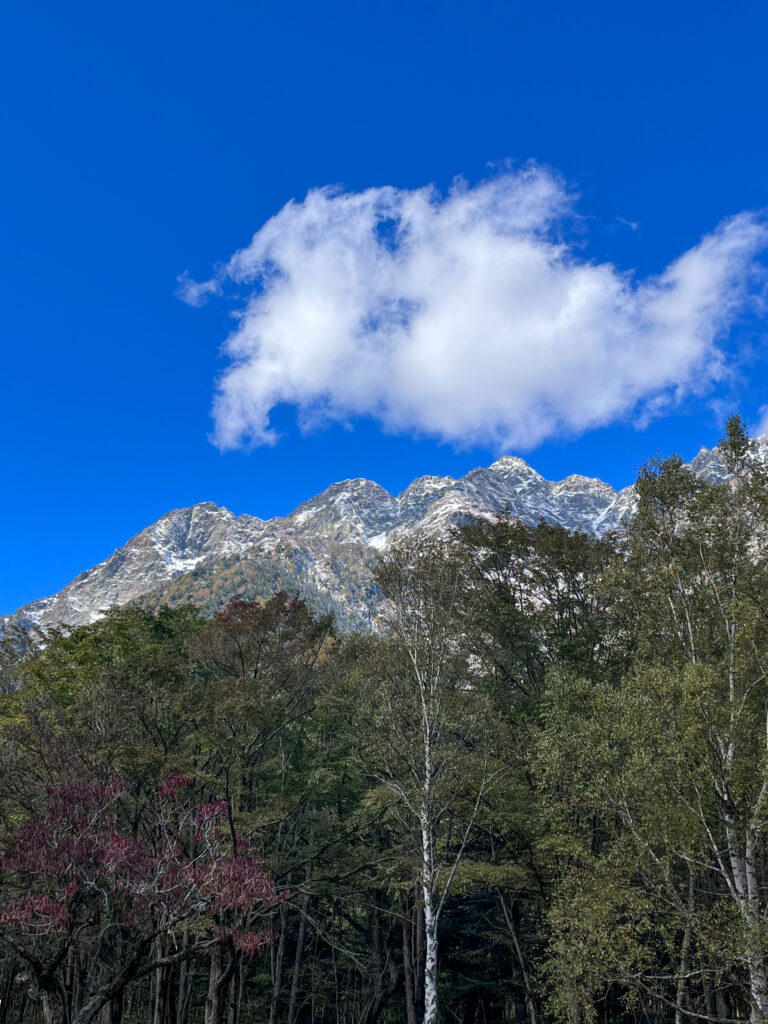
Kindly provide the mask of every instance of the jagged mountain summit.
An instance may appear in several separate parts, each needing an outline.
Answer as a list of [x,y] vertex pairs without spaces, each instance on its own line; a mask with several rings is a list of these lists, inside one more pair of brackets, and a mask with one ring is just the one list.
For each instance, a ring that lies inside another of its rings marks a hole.
[[[369,621],[375,597],[369,571],[375,554],[396,539],[412,534],[443,535],[453,526],[474,517],[491,517],[505,510],[528,525],[542,521],[597,535],[619,527],[636,506],[633,486],[619,491],[597,479],[573,475],[555,483],[546,480],[519,457],[504,456],[486,468],[476,468],[462,478],[427,476],[419,478],[397,497],[366,478],[338,482],[286,516],[265,520],[248,515],[239,515],[209,502],[170,512],[135,536],[102,563],[86,571],[53,596],[27,604],[10,617],[0,617],[0,630],[12,621],[27,627],[76,626],[97,620],[109,607],[139,600],[147,604],[195,602],[211,613],[233,598],[266,597],[280,588],[303,594],[318,610],[332,610],[348,625],[361,625]],[[720,481],[727,475],[717,451],[703,448],[690,465],[706,481]],[[768,438],[758,439],[757,455],[768,460]]]

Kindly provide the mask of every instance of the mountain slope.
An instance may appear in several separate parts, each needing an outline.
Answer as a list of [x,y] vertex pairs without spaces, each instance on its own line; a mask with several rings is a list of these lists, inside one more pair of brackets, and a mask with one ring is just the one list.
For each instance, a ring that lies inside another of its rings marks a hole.
[[[210,502],[171,512],[135,536],[105,561],[82,574],[55,595],[29,604],[0,621],[0,629],[10,621],[29,626],[79,625],[95,620],[110,606],[140,599],[147,604],[193,602],[211,613],[231,599],[265,597],[281,588],[301,593],[319,610],[332,610],[351,626],[368,622],[374,598],[369,570],[376,553],[394,540],[411,534],[445,535],[452,526],[474,517],[489,517],[507,509],[524,523],[546,522],[596,535],[618,528],[635,507],[634,487],[618,492],[600,480],[574,475],[557,482],[547,481],[519,457],[504,456],[487,468],[477,468],[461,478],[427,476],[417,479],[397,497],[370,480],[358,479],[336,483],[286,516],[267,520],[233,513]],[[727,475],[716,450],[702,449],[690,465],[706,481],[720,481]],[[758,456],[768,460],[768,438],[758,439]]]

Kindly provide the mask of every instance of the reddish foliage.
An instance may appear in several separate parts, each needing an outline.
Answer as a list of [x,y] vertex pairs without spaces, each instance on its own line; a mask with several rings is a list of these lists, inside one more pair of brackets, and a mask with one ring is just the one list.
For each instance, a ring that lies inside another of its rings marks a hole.
[[175,773],[168,773],[163,776],[159,790],[160,797],[165,797],[175,798],[179,789],[185,788],[191,786],[191,780],[189,776],[185,774]]
[[127,785],[118,778],[107,784],[77,784],[49,790],[49,811],[21,826],[0,859],[0,869],[27,891],[0,906],[0,926],[29,935],[62,932],[98,912],[102,920],[117,921],[136,930],[168,927],[185,918],[206,918],[219,927],[226,916],[230,933],[240,949],[255,951],[267,940],[267,933],[240,931],[233,925],[281,901],[262,862],[247,851],[247,844],[239,843],[233,853],[227,831],[218,825],[228,812],[225,801],[184,808],[176,800],[179,790],[191,784],[187,776],[165,776],[159,789],[160,801],[155,810],[145,812],[140,838],[127,829],[132,818],[119,806],[129,800]]
[[226,801],[220,801],[201,805],[197,810],[195,818],[196,824],[201,826],[213,824],[217,819],[228,815],[228,807]]
[[264,929],[258,932],[246,931],[238,931],[234,929],[221,928],[219,934],[221,938],[230,938],[236,948],[250,958],[271,942],[274,936],[270,929]]
[[0,927],[9,928],[16,926],[25,926],[45,932],[50,931],[65,932],[70,924],[70,916],[67,906],[62,902],[52,901],[46,894],[21,896],[13,899],[0,909]]

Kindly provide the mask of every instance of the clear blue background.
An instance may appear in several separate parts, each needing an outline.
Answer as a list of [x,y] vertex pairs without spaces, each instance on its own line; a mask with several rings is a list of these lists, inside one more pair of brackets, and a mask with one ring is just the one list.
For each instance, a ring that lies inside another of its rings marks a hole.
[[[134,0],[130,3],[5,1],[0,18],[2,301],[2,500],[0,504],[0,613],[54,591],[169,509],[207,500],[261,516],[280,515],[340,477],[368,476],[397,492],[420,473],[460,474],[497,454],[384,435],[371,422],[300,437],[289,409],[277,413],[284,439],[274,448],[222,455],[207,441],[212,383],[222,366],[217,349],[231,325],[222,302],[191,310],[173,297],[180,271],[204,279],[287,200],[325,183],[446,187],[456,173],[477,181],[489,161],[532,158],[553,165],[581,189],[590,256],[645,274],[660,270],[727,214],[768,205],[767,87],[768,7],[765,3],[585,2],[300,2]],[[634,467],[659,448],[689,456],[718,437],[723,413],[737,407],[749,420],[768,399],[760,325],[749,327],[755,357],[721,399],[717,415],[706,402],[692,403],[641,432],[623,424],[525,455],[551,479],[578,472],[601,476],[618,486],[631,482]]]

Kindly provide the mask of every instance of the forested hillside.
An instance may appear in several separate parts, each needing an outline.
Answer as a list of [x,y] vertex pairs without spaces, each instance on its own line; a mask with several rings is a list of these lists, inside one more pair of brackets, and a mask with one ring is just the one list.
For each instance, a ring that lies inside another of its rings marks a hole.
[[0,1024],[263,1024],[513,1024],[768,1020],[768,475],[740,421],[733,419],[720,450],[731,477],[707,483],[676,458],[650,461],[637,479],[637,512],[621,531],[599,538],[551,524],[525,525],[508,516],[463,525],[448,541],[408,538],[381,553],[375,572],[386,623],[377,634],[347,633],[285,593],[259,603],[234,602],[210,619],[193,607],[120,607],[90,626],[46,633],[43,644],[12,628],[0,640]]

